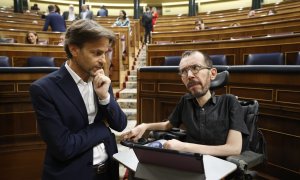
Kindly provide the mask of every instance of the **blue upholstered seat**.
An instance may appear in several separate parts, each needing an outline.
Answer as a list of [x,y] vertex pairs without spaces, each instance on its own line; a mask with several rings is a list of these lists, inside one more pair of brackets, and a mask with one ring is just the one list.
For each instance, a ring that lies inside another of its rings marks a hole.
[[246,60],[245,64],[248,65],[282,65],[284,64],[284,60],[283,55],[282,53],[261,53],[259,54],[249,54],[247,59]]
[[165,66],[178,66],[180,62],[181,58],[181,56],[166,56],[163,64]]
[[209,55],[212,60],[214,66],[215,65],[227,65],[227,59],[225,55]]
[[0,67],[10,67],[11,66],[9,62],[9,58],[6,56],[0,56]]
[[55,67],[54,59],[53,57],[41,56],[32,56],[28,58],[28,67]]
[[300,65],[300,52],[298,52],[296,60],[296,64],[295,62],[296,65]]

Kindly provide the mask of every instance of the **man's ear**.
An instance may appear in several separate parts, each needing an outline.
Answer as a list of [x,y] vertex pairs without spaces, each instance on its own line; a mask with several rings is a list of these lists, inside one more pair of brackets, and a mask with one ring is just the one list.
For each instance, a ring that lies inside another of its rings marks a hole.
[[76,45],[70,44],[68,46],[69,50],[71,53],[73,57],[79,56],[78,55],[79,49]]
[[211,80],[214,80],[216,78],[217,74],[217,69],[215,68],[213,68],[210,70]]

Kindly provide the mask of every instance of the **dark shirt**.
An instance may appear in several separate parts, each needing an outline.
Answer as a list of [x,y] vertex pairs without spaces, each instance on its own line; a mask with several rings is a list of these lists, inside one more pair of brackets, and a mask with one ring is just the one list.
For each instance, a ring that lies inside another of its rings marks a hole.
[[248,134],[248,130],[243,118],[244,116],[242,108],[235,96],[227,94],[219,96],[214,96],[201,108],[193,95],[189,94],[185,94],[181,99],[174,110],[169,117],[170,122],[174,127],[178,127],[182,124],[185,128],[187,133],[186,141],[192,143],[208,145],[222,145],[226,144],[228,133],[230,129],[242,132],[243,138],[243,150],[245,150],[245,142]]

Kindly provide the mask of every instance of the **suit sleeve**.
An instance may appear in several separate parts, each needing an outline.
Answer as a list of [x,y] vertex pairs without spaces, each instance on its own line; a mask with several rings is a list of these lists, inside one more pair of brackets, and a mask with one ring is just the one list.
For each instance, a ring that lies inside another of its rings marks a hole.
[[127,125],[127,118],[125,114],[120,107],[114,98],[112,87],[110,86],[109,90],[110,96],[110,102],[106,105],[100,105],[99,111],[106,112],[105,114],[107,118],[110,129],[111,128],[119,132],[125,129]]
[[[51,97],[46,91],[43,87],[38,84],[33,84],[30,88],[30,93],[33,105],[35,111],[37,116],[37,120],[41,136],[46,143],[48,147],[48,151],[56,158],[61,161],[66,161],[73,158],[77,156],[98,144],[104,142],[109,139],[110,133],[109,127],[108,129],[102,121],[97,121],[92,124],[82,125],[82,128],[75,132],[70,130],[64,123],[62,119],[62,116],[58,110],[52,98],[58,98],[56,97]],[[63,112],[68,113],[73,113],[68,111],[68,107],[63,108]]]
[[50,17],[48,16],[46,16],[45,21],[44,28],[43,26],[43,31],[47,31],[48,29],[48,28],[50,21]]

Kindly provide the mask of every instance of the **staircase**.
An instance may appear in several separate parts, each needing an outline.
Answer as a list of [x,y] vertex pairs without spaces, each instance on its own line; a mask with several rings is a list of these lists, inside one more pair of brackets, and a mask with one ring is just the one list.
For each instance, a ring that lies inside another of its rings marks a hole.
[[[121,145],[119,143],[121,139],[120,135],[123,133],[128,131],[135,127],[137,123],[137,68],[141,67],[146,65],[146,48],[147,47],[143,46],[139,53],[139,54],[134,63],[134,65],[126,77],[125,88],[119,91],[116,95],[118,99],[117,100],[118,103],[125,114],[126,114],[128,122],[127,121],[127,126],[124,131],[120,132],[113,131],[116,136],[116,139],[118,144],[118,148],[119,152],[125,150],[129,149],[128,148]],[[125,169],[123,165],[120,165],[120,179],[122,179],[125,173]]]

